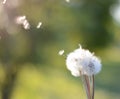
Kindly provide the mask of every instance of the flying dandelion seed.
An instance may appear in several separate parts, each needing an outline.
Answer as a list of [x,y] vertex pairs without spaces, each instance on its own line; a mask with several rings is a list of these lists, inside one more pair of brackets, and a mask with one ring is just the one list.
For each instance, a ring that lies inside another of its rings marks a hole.
[[39,29],[41,27],[42,23],[43,22],[39,22],[36,28]]
[[65,54],[64,53],[64,50],[60,50],[58,54],[61,55]]
[[69,0],[64,0],[68,3],[71,1]]
[[30,23],[29,25],[28,21],[25,21],[23,25],[24,29],[27,29],[25,30],[30,29]]
[[5,4],[7,0],[3,0],[2,4]]
[[26,19],[23,23],[24,30],[25,29],[30,29],[30,25],[28,21]]
[[30,25],[27,19],[26,18],[25,14],[24,16],[18,16],[15,21],[17,24],[23,25],[23,28],[26,29],[30,29]]
[[24,24],[22,23],[26,20],[26,16],[18,16],[15,20],[17,24]]

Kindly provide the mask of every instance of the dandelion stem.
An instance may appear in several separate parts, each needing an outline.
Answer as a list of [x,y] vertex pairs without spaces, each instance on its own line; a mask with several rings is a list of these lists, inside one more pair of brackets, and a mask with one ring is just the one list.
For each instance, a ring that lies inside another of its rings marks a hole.
[[87,97],[87,99],[94,99],[94,75],[91,76],[83,75],[82,76],[83,85],[84,85]]
[[91,93],[90,93],[91,95],[91,99],[94,99],[94,75],[93,75],[88,78],[90,78],[89,81],[90,81],[90,85]]
[[88,99],[91,99],[91,91],[90,88],[91,90],[90,86],[89,77],[85,75],[86,86],[88,91]]
[[85,90],[87,97],[87,99],[90,99],[90,87],[88,81],[88,77],[86,75],[82,75],[82,80]]
[[92,77],[92,99],[94,99],[94,74]]

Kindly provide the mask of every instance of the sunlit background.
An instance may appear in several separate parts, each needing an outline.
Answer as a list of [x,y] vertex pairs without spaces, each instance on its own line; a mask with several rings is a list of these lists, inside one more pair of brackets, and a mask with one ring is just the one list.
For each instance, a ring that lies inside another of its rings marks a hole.
[[[120,99],[120,42],[120,0],[0,0],[0,99],[86,99],[85,91],[82,85],[80,78],[73,77],[71,74],[66,68],[65,60],[68,53],[79,47],[78,45],[81,44],[83,48],[88,49],[92,52],[96,52],[94,53],[101,58],[102,62],[102,70],[99,74],[95,76],[95,99]],[[61,56],[57,53],[61,50],[64,50],[65,52],[63,56]]]

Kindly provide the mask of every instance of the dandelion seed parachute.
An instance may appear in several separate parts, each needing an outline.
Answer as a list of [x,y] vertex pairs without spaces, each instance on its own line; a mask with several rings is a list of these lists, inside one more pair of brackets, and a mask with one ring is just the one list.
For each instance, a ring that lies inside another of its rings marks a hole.
[[64,0],[68,3],[71,1],[69,0]]
[[18,24],[23,25],[24,29],[30,29],[30,25],[27,19],[26,18],[25,14],[24,16],[18,16],[15,21],[17,25]]
[[39,22],[37,26],[35,27],[38,29],[41,27],[42,23],[43,22]]
[[64,54],[64,50],[60,50],[58,53],[59,55],[63,55]]

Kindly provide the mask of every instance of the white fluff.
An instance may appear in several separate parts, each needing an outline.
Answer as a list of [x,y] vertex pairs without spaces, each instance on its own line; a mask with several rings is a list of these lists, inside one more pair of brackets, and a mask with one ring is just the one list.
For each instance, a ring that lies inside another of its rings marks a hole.
[[42,23],[43,22],[39,22],[37,26],[35,27],[38,29],[41,27]]
[[24,16],[20,16],[16,17],[16,18],[15,20],[16,24],[23,25],[24,29],[30,29],[30,25],[27,19],[26,18],[25,14]]
[[61,55],[65,54],[64,53],[64,50],[60,50],[58,54]]
[[87,75],[89,76],[94,75],[100,72],[101,68],[101,61],[92,53],[88,50],[82,49],[81,47],[77,49],[69,54],[68,55],[66,60],[66,64],[69,71],[70,70],[73,76],[77,76],[75,77],[82,75]]

